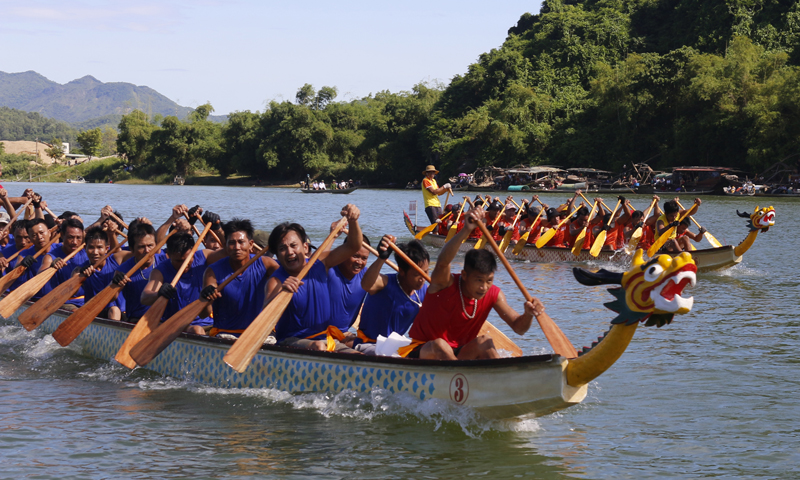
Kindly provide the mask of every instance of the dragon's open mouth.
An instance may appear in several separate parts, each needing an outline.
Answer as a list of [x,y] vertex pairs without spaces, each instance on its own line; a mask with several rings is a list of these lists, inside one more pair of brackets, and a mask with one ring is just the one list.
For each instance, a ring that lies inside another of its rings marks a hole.
[[767,228],[774,225],[775,221],[774,219],[775,217],[775,213],[776,212],[772,211],[764,215],[764,216],[759,222],[762,228]]
[[651,295],[656,309],[664,312],[675,313],[681,312],[682,313],[690,311],[693,305],[693,297],[685,298],[681,296],[683,289],[696,284],[696,266],[689,263],[666,278],[658,285],[652,289]]

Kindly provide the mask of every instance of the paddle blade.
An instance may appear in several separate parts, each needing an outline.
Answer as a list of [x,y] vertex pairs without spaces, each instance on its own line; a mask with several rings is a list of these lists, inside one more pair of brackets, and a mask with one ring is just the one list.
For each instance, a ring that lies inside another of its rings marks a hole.
[[722,247],[722,245],[713,235],[708,232],[704,232],[704,236],[709,243],[714,247],[717,248]]
[[138,365],[144,366],[151,361],[167,347],[195,319],[206,306],[208,302],[202,298],[196,300],[179,311],[160,325],[130,350],[130,355]]
[[551,228],[546,232],[539,237],[535,243],[536,248],[541,248],[547,244],[556,234],[556,228]]
[[87,277],[80,275],[72,277],[58,286],[23,312],[18,318],[21,324],[26,330],[30,331],[36,328],[58,309],[66,303],[80,289],[83,282]]
[[117,295],[121,289],[118,285],[112,284],[100,292],[83,306],[74,312],[54,331],[52,335],[61,346],[68,346],[102,311]]
[[26,267],[21,266],[17,266],[11,271],[5,275],[0,279],[0,294],[4,293],[26,270]]
[[502,349],[511,352],[512,357],[519,357],[523,355],[522,349],[518,346],[500,330],[489,322],[487,320],[482,327],[479,334],[482,335],[487,335],[491,337],[496,349]]
[[240,373],[244,372],[249,364],[268,336],[274,329],[278,321],[291,301],[293,294],[287,291],[281,291],[266,307],[247,328],[224,356],[225,363]]
[[415,235],[415,239],[420,240],[426,235],[430,233],[436,228],[437,228],[439,224],[435,223],[425,228],[419,232]]
[[513,235],[513,230],[510,230],[505,233],[500,245],[499,246],[501,252],[504,253],[507,249],[510,243],[512,235]]
[[515,255],[519,255],[523,250],[527,242],[530,232],[525,232],[520,238],[518,242],[513,249],[512,252]]
[[585,239],[586,227],[579,233],[579,234],[575,241],[571,251],[576,256],[580,255]]
[[485,238],[482,235],[476,242],[474,246],[474,249],[481,249],[485,246],[486,242]]
[[648,249],[647,254],[649,257],[653,257],[658,250],[667,242],[675,231],[675,227],[671,227],[666,231],[654,242],[652,246]]
[[116,361],[130,369],[136,368],[136,362],[130,355],[130,350],[154,330],[158,327],[164,311],[168,303],[168,299],[160,296],[139,320],[126,339],[115,356]]
[[447,236],[445,240],[445,243],[449,242],[457,233],[457,224],[454,223],[449,229],[448,232]]
[[48,282],[57,271],[52,268],[47,269],[23,284],[18,288],[6,296],[0,303],[0,315],[4,318],[8,318],[24,303],[40,291],[42,287],[48,283]]
[[605,229],[599,233],[592,246],[590,250],[590,254],[596,258],[604,246],[607,234]]

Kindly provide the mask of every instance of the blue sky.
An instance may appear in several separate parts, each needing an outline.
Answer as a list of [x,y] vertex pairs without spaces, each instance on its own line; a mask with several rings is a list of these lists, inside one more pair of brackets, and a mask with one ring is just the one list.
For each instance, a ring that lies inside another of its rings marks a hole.
[[3,44],[0,70],[10,73],[33,70],[61,84],[89,74],[104,82],[127,82],[151,87],[182,105],[193,107],[210,101],[219,115],[238,110],[262,110],[269,100],[293,100],[298,88],[309,82],[317,89],[325,85],[338,87],[340,100],[358,98],[383,90],[404,91],[421,81],[448,82],[454,75],[463,73],[481,54],[501,45],[509,30],[524,12],[538,13],[541,1],[419,1],[390,2],[353,0],[345,2],[301,1],[292,2],[254,1],[182,1],[0,0],[0,40]]

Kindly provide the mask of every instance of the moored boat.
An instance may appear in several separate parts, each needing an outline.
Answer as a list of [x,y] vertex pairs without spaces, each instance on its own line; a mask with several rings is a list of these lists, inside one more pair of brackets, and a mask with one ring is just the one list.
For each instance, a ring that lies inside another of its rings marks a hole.
[[344,194],[348,194],[356,190],[359,187],[351,187],[346,189],[333,189],[329,190],[327,189],[323,190],[305,189],[299,190],[303,193],[321,193]]

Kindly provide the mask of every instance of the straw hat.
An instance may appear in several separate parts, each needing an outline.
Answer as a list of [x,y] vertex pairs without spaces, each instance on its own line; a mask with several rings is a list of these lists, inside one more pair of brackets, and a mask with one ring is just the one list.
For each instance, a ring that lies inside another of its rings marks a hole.
[[434,165],[428,165],[424,171],[423,170],[423,174],[425,174],[431,172],[435,174],[437,174],[440,172],[436,169],[435,169]]

